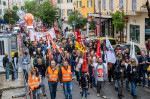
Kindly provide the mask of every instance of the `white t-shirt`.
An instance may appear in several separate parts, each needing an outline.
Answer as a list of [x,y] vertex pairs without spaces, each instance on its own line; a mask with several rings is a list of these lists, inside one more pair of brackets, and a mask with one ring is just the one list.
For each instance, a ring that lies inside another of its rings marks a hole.
[[104,71],[103,73],[104,69],[103,71],[103,65],[98,65],[97,76],[97,81],[104,81]]

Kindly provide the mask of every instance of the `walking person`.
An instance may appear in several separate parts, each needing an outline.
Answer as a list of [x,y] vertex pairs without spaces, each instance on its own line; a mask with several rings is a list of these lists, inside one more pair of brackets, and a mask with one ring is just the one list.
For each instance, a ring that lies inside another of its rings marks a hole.
[[5,53],[5,58],[4,56],[2,62],[3,60],[3,66],[6,72],[6,81],[9,81],[9,70],[10,69],[6,68],[6,64],[9,62],[8,53]]
[[26,52],[24,52],[22,60],[21,60],[23,72],[24,73],[25,81],[28,82],[28,72],[29,70],[28,65],[30,64],[30,60],[28,56],[27,58],[28,53]]
[[60,78],[61,86],[63,86],[64,91],[65,95],[65,98],[68,99],[72,99],[72,75],[71,66],[69,66],[67,61],[65,60],[63,64],[63,67],[61,67],[60,74]]
[[16,81],[18,78],[18,52],[15,52],[13,59],[14,71],[14,80]]
[[108,77],[108,73],[107,69],[104,65],[102,59],[103,58],[98,58],[98,64],[95,69],[94,73],[95,75],[95,79],[97,87],[97,97],[101,97],[100,96],[106,99],[108,97],[104,96],[105,86],[106,81]]
[[81,93],[82,99],[84,99],[83,97],[85,93],[85,99],[88,99],[87,98],[87,93],[88,89],[89,77],[87,73],[87,70],[83,70],[83,74],[81,78],[81,82],[82,94]]
[[38,72],[41,77],[41,81],[42,89],[43,96],[46,96],[45,83],[45,75],[46,69],[45,64],[42,63],[42,59],[40,58],[39,57],[38,62],[35,66],[37,69],[38,67]]
[[132,94],[134,99],[138,98],[137,97],[136,90],[136,85],[139,80],[139,71],[136,60],[135,59],[131,59],[131,62],[127,69],[128,73],[129,80],[131,83],[132,91],[131,95]]
[[39,74],[38,73],[38,69],[36,68],[34,69],[32,69],[30,74],[29,75],[29,82],[28,82],[30,90],[31,90],[33,95],[33,99],[40,99],[40,90],[41,78]]
[[51,99],[55,99],[56,97],[56,92],[58,80],[58,76],[59,72],[58,67],[57,69],[56,64],[54,60],[52,60],[51,63],[50,67],[49,65],[46,71],[46,76],[48,79],[48,83],[51,97]]

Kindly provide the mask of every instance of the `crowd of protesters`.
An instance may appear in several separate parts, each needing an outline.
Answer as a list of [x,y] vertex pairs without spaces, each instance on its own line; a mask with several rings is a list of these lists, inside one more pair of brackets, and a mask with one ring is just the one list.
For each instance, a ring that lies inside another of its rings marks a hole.
[[[31,42],[26,33],[23,37],[25,46],[28,48],[29,52],[30,53],[24,52],[23,57],[21,60],[23,72],[25,76],[25,79],[29,86],[33,94],[33,99],[40,99],[40,88],[44,96],[46,96],[45,81],[47,76],[51,99],[56,99],[56,93],[58,82],[60,82],[63,87],[64,93],[66,99],[72,99],[72,79],[76,80],[76,81],[79,86],[82,99],[87,99],[87,94],[90,94],[90,88],[96,87],[97,91],[97,97],[102,97],[106,99],[107,97],[105,93],[106,84],[110,85],[114,85],[114,90],[118,91],[118,98],[121,99],[124,97],[122,90],[123,88],[123,83],[126,83],[126,87],[127,91],[131,90],[131,94],[133,97],[135,99],[137,98],[136,89],[136,84],[143,87],[147,86],[150,87],[150,80],[145,78],[150,76],[150,72],[147,71],[148,67],[150,64],[150,59],[144,50],[141,52],[141,56],[137,59],[130,59],[130,52],[128,48],[123,54],[119,45],[115,51],[117,60],[115,64],[109,63],[108,64],[105,58],[106,50],[105,42],[101,41],[101,51],[102,57],[96,57],[96,53],[98,41],[95,41],[83,39],[84,44],[86,48],[86,56],[87,70],[81,68],[83,67],[84,53],[79,50],[75,46],[75,39],[70,36],[66,37],[64,36],[60,39],[58,38],[53,40],[56,42],[63,52],[63,55],[56,49],[51,46],[51,52],[53,57],[51,59],[49,56],[47,41],[44,41],[41,37],[40,41],[35,42]],[[15,69],[18,71],[18,56],[17,52],[13,60]],[[3,59],[3,64],[5,68],[8,61],[8,54],[6,53]],[[17,72],[14,72],[14,78],[17,79]],[[129,84],[132,84],[130,89]],[[9,79],[6,75],[7,81]]]

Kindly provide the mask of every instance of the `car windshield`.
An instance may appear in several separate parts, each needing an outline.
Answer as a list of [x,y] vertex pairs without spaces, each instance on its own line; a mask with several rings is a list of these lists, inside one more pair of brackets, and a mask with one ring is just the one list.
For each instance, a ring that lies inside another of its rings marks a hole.
[[[116,45],[116,41],[114,40],[109,40],[111,44],[112,45]],[[106,45],[106,40],[104,40],[104,41]]]

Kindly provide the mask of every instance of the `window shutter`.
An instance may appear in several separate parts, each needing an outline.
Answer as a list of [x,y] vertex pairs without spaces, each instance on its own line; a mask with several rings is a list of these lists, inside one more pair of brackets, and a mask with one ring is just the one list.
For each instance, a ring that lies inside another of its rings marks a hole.
[[103,0],[103,9],[106,10],[106,0]]
[[132,0],[132,10],[135,11],[137,10],[137,0]]
[[67,8],[67,16],[69,16],[69,10]]
[[0,16],[2,13],[2,9],[0,9]]
[[79,1],[77,1],[77,8],[79,8]]
[[109,0],[110,11],[111,10],[113,10],[113,0]]
[[82,1],[80,1],[80,7],[82,7]]
[[71,4],[72,2],[72,0],[71,0]]
[[100,3],[99,0],[97,0],[97,9],[101,8],[100,7]]
[[119,3],[119,9],[122,10],[124,9],[124,0],[120,0]]
[[92,0],[91,1],[91,8],[92,6]]
[[67,4],[69,1],[70,0],[67,0]]

